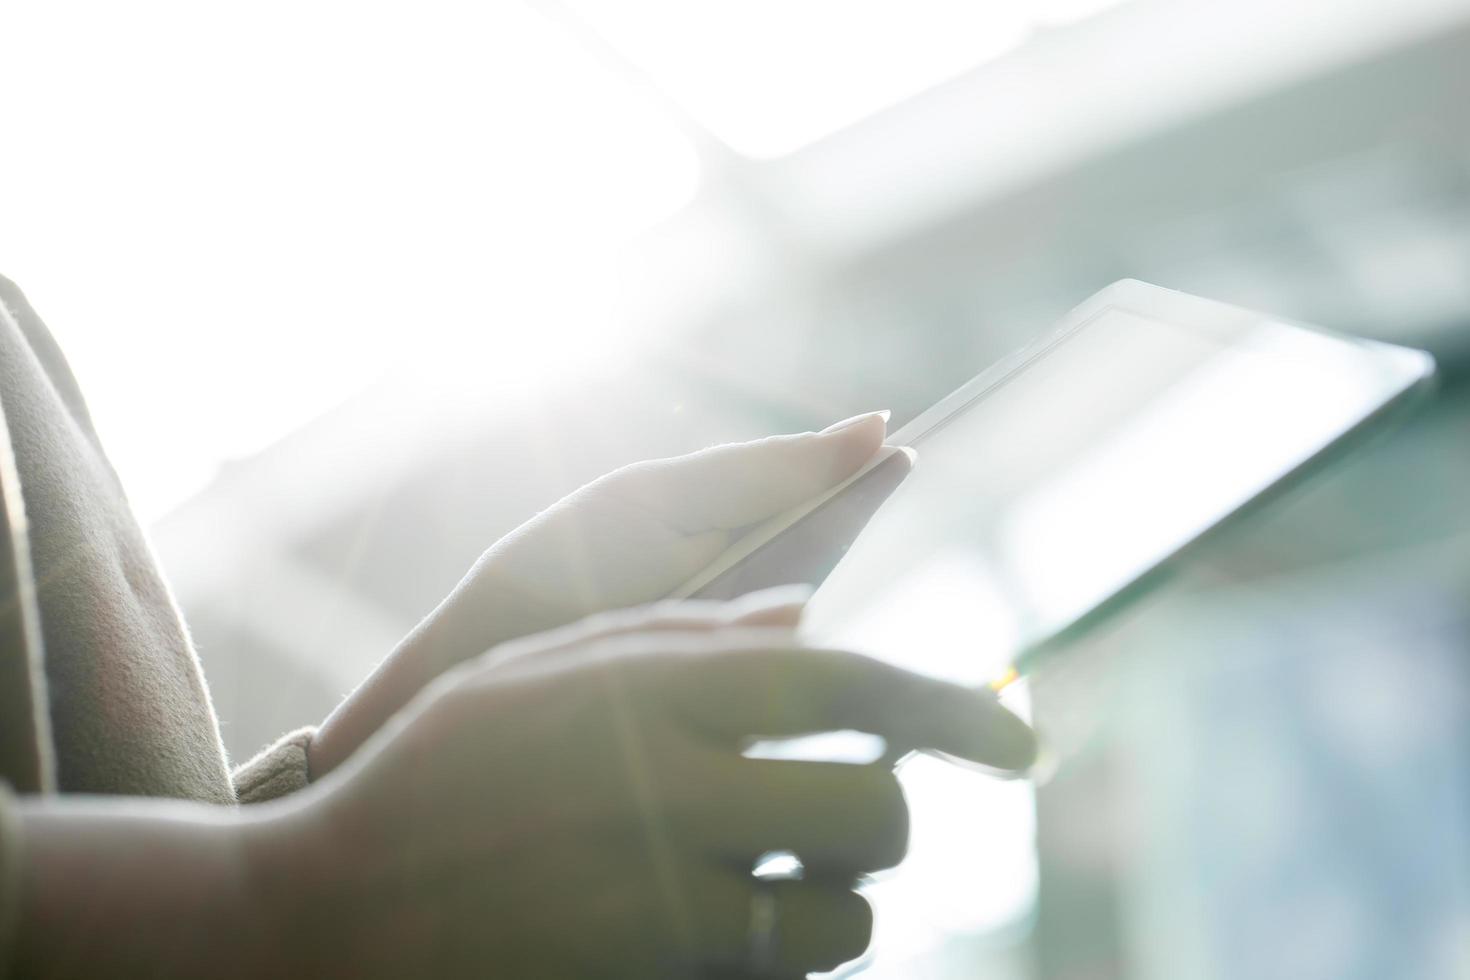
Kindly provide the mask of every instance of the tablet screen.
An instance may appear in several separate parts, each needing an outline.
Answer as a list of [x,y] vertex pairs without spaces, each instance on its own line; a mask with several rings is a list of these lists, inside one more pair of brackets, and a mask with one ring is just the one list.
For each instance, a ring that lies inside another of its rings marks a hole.
[[[895,433],[895,441],[917,450],[917,461],[905,478],[903,457],[889,458],[723,577],[727,589],[738,585],[742,570],[760,581],[818,581],[831,569],[808,608],[807,626],[815,641],[866,651],[914,669],[974,684],[995,678],[1018,652],[1072,624],[1332,443],[1417,380],[1386,349],[1256,317],[1245,325],[1182,323],[1116,306],[1105,306],[992,382],[959,392],[951,409]],[[850,546],[819,568],[823,540],[841,540],[867,522]]]

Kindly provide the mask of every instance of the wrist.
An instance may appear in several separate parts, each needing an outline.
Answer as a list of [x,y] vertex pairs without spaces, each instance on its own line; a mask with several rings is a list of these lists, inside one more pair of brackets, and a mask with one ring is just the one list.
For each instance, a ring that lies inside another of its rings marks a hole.
[[250,977],[273,974],[268,927],[256,889],[256,862],[262,854],[249,835],[252,820],[235,809],[180,802],[84,797],[25,800],[19,808],[19,868],[15,968],[21,976],[88,975],[167,977]]
[[314,968],[329,951],[330,944],[324,932],[320,910],[330,906],[331,883],[342,876],[335,862],[335,850],[321,817],[321,793],[307,789],[288,800],[245,807],[236,832],[245,880],[241,888],[245,896],[245,930],[251,937],[251,956],[259,976],[326,975]]

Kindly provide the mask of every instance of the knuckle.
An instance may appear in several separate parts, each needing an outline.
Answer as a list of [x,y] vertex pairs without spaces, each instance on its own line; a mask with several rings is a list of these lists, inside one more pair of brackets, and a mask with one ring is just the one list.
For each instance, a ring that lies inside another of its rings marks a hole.
[[635,503],[659,492],[668,481],[670,471],[677,475],[678,462],[687,457],[645,460],[627,464],[601,476],[582,489],[595,502],[618,504]]
[[738,792],[719,770],[716,762],[708,751],[674,734],[666,734],[662,760],[669,789],[666,795],[666,806],[670,822],[668,832],[677,839],[706,846],[715,842],[716,830],[711,825],[713,812],[728,806],[727,800],[739,799]]
[[871,944],[874,921],[873,909],[867,899],[853,890],[823,887],[815,898],[809,938],[804,947],[801,966],[806,969],[830,970],[862,956]]
[[866,812],[871,814],[871,850],[874,866],[871,870],[878,870],[895,866],[902,861],[908,850],[910,824],[908,806],[897,776],[890,770],[874,767],[876,771],[871,781],[865,806]]
[[680,600],[660,599],[640,605],[592,614],[586,621],[597,625],[605,632],[632,632],[655,628],[668,621],[683,618]]

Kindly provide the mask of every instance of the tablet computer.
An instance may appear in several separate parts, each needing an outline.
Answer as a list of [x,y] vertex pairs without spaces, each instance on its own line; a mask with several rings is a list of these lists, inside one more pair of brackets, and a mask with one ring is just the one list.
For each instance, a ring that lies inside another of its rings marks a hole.
[[986,371],[898,430],[874,459],[839,487],[752,530],[675,596],[725,598],[782,581],[817,585],[803,628],[815,642],[857,649],[950,679],[976,684],[1026,670],[1138,595],[1169,563],[1273,490],[1320,464],[1333,449],[1411,401],[1433,377],[1433,360],[1424,352],[1340,335],[1128,279],[1109,286],[1070,312],[1054,331]]

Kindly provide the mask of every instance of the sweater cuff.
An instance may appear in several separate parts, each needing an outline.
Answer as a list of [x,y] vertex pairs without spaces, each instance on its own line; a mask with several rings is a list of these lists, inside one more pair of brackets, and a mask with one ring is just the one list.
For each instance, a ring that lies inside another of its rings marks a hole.
[[15,927],[19,914],[21,863],[22,858],[18,816],[15,812],[16,801],[6,783],[0,782],[0,980],[11,976],[11,965],[14,954]]
[[310,782],[307,755],[307,748],[316,731],[315,727],[305,727],[285,735],[234,770],[232,777],[237,799],[242,804],[256,803],[277,798],[302,789]]

